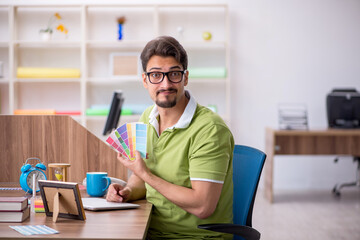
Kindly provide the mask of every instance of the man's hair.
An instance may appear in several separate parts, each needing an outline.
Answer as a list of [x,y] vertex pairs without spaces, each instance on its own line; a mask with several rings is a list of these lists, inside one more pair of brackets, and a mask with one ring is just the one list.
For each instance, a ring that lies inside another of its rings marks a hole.
[[182,65],[184,69],[182,70],[187,70],[188,60],[187,53],[180,43],[174,38],[169,36],[161,36],[155,39],[154,39],[147,43],[142,52],[140,58],[141,56],[142,67],[144,72],[146,72],[146,68],[149,60],[153,55],[164,57],[173,57]]

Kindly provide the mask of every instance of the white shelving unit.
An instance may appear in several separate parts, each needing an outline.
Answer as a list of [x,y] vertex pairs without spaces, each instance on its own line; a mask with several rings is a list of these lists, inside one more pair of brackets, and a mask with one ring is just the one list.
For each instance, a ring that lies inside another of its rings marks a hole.
[[[146,91],[142,86],[140,72],[137,76],[112,78],[109,73],[110,57],[112,53],[140,53],[147,42],[157,36],[164,35],[174,36],[182,43],[189,55],[189,69],[204,68],[221,68],[226,69],[226,76],[215,78],[204,77],[190,78],[188,89],[192,92],[199,103],[203,105],[216,105],[219,114],[230,124],[230,88],[229,65],[229,18],[227,5],[212,5],[146,4],[134,5],[124,2],[116,5],[80,4],[52,5],[51,3],[44,5],[0,5],[0,60],[3,66],[3,75],[0,79],[0,86],[1,114],[11,114],[17,109],[54,109],[58,111],[80,111],[81,115],[74,118],[100,137],[105,122],[106,116],[86,116],[86,110],[94,105],[110,104],[113,90],[122,89],[125,96],[125,104],[149,106],[152,102]],[[79,69],[81,74],[80,78],[17,78],[17,67],[40,67],[49,68],[54,67]],[[50,17],[57,12],[63,17],[61,21],[70,32],[66,35],[55,30],[50,41],[42,41],[39,36],[39,30],[46,27]],[[117,40],[117,17],[125,16],[126,20],[123,31],[123,40]],[[121,116],[121,122],[136,121],[140,115]],[[212,40],[206,41],[201,36],[206,30],[212,34]]]

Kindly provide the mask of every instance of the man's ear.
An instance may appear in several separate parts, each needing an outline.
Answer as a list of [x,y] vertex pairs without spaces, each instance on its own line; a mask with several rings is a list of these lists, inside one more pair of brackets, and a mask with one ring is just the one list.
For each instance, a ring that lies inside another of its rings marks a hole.
[[187,86],[188,82],[189,71],[187,69],[184,75],[184,86]]
[[142,73],[142,79],[144,88],[148,89],[147,88],[148,86],[147,85],[146,78],[146,74],[144,73]]

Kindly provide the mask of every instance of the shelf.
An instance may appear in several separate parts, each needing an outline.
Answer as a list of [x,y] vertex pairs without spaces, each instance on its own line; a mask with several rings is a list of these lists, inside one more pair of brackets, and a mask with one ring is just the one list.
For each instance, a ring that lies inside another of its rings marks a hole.
[[142,50],[142,49],[146,44],[148,42],[142,41],[130,41],[125,40],[113,41],[91,40],[87,41],[87,47],[92,48],[108,48],[127,49],[125,50],[132,49],[138,49]]
[[88,81],[86,81],[90,84],[110,84],[129,83],[139,83],[141,80],[141,76],[130,76],[126,77],[120,77],[116,78],[112,77],[104,77],[88,78]]
[[17,46],[21,48],[80,48],[81,44],[80,42],[72,41],[53,40],[47,41],[32,41],[20,40],[16,40],[18,41],[14,41],[15,46]]
[[183,44],[184,48],[189,50],[204,49],[223,49],[223,51],[226,47],[226,43],[221,41],[194,41],[192,42],[183,42]]
[[[146,44],[148,42],[144,41],[130,41],[125,40],[113,41],[91,40],[87,41],[87,46],[91,48],[112,48],[129,49],[129,48],[142,50]],[[226,43],[221,41],[190,41],[188,42],[186,41],[181,44],[187,49],[225,49],[226,47]]]
[[[141,116],[142,115],[125,115],[120,117],[121,121],[130,122],[134,121],[138,121]],[[86,120],[89,121],[105,121],[107,118],[107,116],[86,116]]]
[[32,78],[23,78],[19,79],[15,79],[14,83],[80,83],[80,79],[78,78],[67,78],[69,79],[61,78],[46,78],[42,79]]

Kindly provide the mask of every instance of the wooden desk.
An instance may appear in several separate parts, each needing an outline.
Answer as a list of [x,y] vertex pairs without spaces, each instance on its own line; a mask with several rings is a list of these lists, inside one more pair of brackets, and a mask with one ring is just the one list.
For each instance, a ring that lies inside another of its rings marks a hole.
[[306,131],[294,130],[276,130],[268,128],[266,130],[266,149],[267,159],[265,165],[265,196],[270,202],[274,202],[273,189],[273,176],[274,156],[277,155],[345,155],[360,156],[360,130],[329,129],[325,130],[310,130]]
[[[59,218],[57,223],[52,223],[52,217],[46,217],[45,213],[31,213],[30,218],[21,223],[0,223],[0,239],[22,239],[26,238],[43,239],[57,238],[62,239],[132,239],[132,240],[145,238],[149,222],[152,205],[145,200],[135,202],[141,206],[137,209],[95,212],[89,211],[85,211],[86,217],[86,221]],[[45,225],[59,231],[59,234],[25,236],[10,228],[9,225]],[[0,196],[24,196],[24,191],[9,191],[0,191]]]

